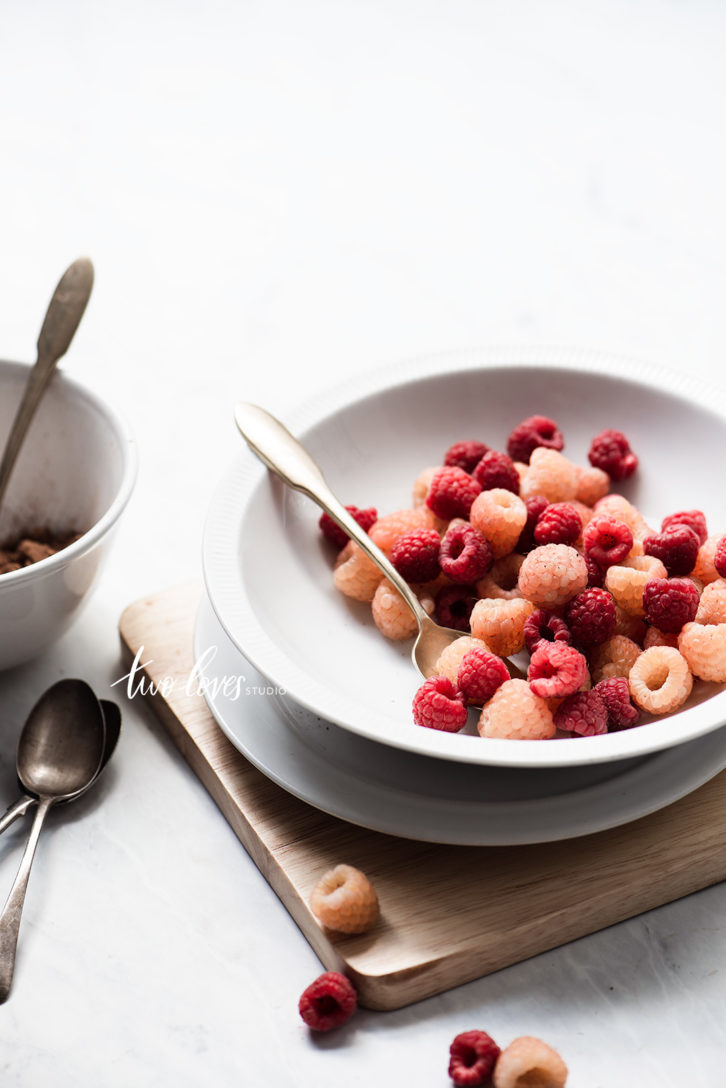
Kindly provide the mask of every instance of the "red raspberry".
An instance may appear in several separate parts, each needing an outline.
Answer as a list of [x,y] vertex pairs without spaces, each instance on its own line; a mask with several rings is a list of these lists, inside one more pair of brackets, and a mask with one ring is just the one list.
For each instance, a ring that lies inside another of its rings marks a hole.
[[726,578],[726,536],[723,536],[717,546],[714,555],[714,566],[721,578]]
[[565,617],[575,643],[587,648],[601,644],[614,634],[617,620],[615,603],[613,597],[606,589],[594,587],[585,589],[569,602],[565,611]]
[[653,579],[647,582],[643,591],[643,604],[646,621],[665,633],[679,633],[685,624],[694,621],[700,599],[698,590],[693,582],[687,578],[676,578],[672,579]]
[[428,507],[439,517],[445,520],[450,520],[456,517],[468,517],[472,503],[481,490],[480,484],[464,471],[456,466],[446,466],[434,472],[425,501]]
[[447,466],[456,466],[470,474],[484,455],[488,452],[489,448],[486,444],[473,440],[456,442],[446,452],[443,463]]
[[583,692],[577,692],[566,697],[555,712],[554,717],[555,724],[558,729],[584,736],[590,736],[607,732],[608,714],[604,701],[598,693],[594,690]]
[[448,529],[440,543],[439,554],[439,561],[442,572],[455,582],[461,584],[473,584],[490,571],[494,560],[491,547],[484,534],[470,524],[463,522],[454,522]]
[[582,530],[582,519],[574,506],[566,502],[550,504],[540,516],[534,530],[534,539],[537,545],[551,544],[573,544],[578,538]]
[[471,1088],[482,1085],[489,1079],[501,1050],[487,1033],[479,1030],[472,1030],[457,1035],[450,1046],[450,1058],[448,1072],[455,1085]]
[[442,588],[437,595],[435,601],[435,617],[437,622],[443,626],[457,630],[470,631],[470,617],[477,599],[471,586],[465,585],[453,585]]
[[[326,539],[336,546],[338,550],[342,549],[350,539],[348,535],[327,513],[323,513],[319,520],[319,527]],[[355,519],[365,532],[369,531],[378,518],[378,514],[376,508],[368,508],[360,509],[353,505],[347,505],[346,509]]]
[[695,566],[700,545],[698,536],[694,530],[683,524],[674,524],[659,534],[647,537],[643,542],[644,552],[648,555],[654,556],[662,562],[671,577],[683,576],[691,573]]
[[603,588],[605,579],[605,573],[596,561],[589,555],[585,556],[588,574],[588,587],[592,587]]
[[664,531],[675,525],[685,525],[693,530],[699,538],[699,544],[705,543],[708,535],[705,515],[700,510],[694,509],[695,510],[680,511],[665,517],[662,522],[661,530]]
[[607,428],[593,439],[588,456],[591,464],[607,473],[613,481],[620,481],[632,475],[636,470],[638,463],[638,458],[631,450],[628,440],[622,432]]
[[532,655],[542,642],[548,643],[561,642],[569,645],[573,639],[565,622],[559,616],[541,609],[532,612],[525,622],[524,629],[525,644],[528,652]]
[[325,1032],[342,1025],[350,1019],[357,1007],[357,996],[355,988],[347,977],[337,972],[325,972],[306,988],[299,1000],[299,1014],[311,1030]]
[[512,460],[523,462],[528,464],[532,453],[535,448],[542,446],[559,451],[564,448],[564,439],[555,422],[548,418],[540,415],[535,415],[524,420],[514,428],[507,441],[507,451]]
[[516,552],[524,554],[531,550],[535,547],[534,532],[539,517],[550,504],[544,495],[532,495],[525,500],[527,515],[527,520],[515,548]]
[[473,477],[480,485],[483,491],[499,488],[507,490],[519,495],[520,485],[519,476],[511,458],[505,454],[494,450],[489,450],[482,458],[473,471]]
[[464,696],[450,680],[441,676],[427,678],[416,693],[413,702],[413,721],[418,725],[447,732],[457,732],[467,723],[467,713]]
[[557,698],[569,695],[579,690],[587,678],[588,674],[587,662],[583,655],[571,646],[563,642],[548,642],[542,639],[532,655],[528,671],[528,678],[532,692],[541,698]]
[[409,583],[424,583],[436,579],[440,573],[439,560],[440,537],[436,529],[418,529],[406,534],[398,539],[391,549],[390,558],[393,565],[401,576]]
[[508,670],[502,659],[482,648],[476,648],[465,654],[458,669],[457,684],[469,704],[481,706],[489,700],[500,685],[510,679]]
[[636,724],[640,716],[640,711],[631,703],[628,679],[623,677],[613,677],[599,681],[593,690],[600,696],[606,708],[608,719],[608,730],[615,731],[630,727]]
[[626,558],[633,546],[633,533],[626,523],[608,514],[601,514],[593,517],[583,531],[583,541],[586,554],[602,569],[621,563]]

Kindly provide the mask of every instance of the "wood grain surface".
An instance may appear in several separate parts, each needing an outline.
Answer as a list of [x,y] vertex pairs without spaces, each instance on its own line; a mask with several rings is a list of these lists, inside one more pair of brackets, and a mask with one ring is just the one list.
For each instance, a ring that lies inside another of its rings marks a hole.
[[[143,645],[149,680],[170,676],[177,680],[168,696],[148,695],[151,706],[327,969],[343,970],[357,985],[361,1004],[376,1009],[397,1008],[484,975],[725,879],[726,875],[726,771],[680,802],[629,825],[581,838],[551,844],[510,847],[456,847],[425,844],[365,830],[322,813],[285,792],[245,760],[218,728],[203,698],[183,691],[193,665],[192,636],[202,586],[194,581],[133,603],[119,621],[122,640],[129,661]],[[354,938],[324,932],[308,907],[309,892],[326,869],[343,861],[364,870],[375,884],[381,904],[381,918],[372,932]]]

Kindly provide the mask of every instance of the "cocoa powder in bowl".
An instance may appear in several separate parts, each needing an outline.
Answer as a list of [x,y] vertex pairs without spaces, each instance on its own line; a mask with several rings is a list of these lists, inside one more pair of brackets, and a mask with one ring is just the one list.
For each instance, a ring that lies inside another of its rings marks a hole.
[[80,534],[76,532],[62,534],[54,533],[46,529],[38,529],[34,528],[15,542],[0,547],[0,575],[12,572],[31,565],[55,554],[79,538]]

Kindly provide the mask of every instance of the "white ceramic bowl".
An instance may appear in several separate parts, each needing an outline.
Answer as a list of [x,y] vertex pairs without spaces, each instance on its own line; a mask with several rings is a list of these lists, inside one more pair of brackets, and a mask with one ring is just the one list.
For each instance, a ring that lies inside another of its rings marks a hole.
[[[641,460],[640,471],[621,489],[653,522],[678,509],[698,507],[706,513],[711,533],[726,529],[726,492],[720,483],[715,451],[726,448],[726,400],[717,390],[702,388],[688,378],[647,365],[594,353],[526,349],[470,352],[403,363],[335,390],[284,420],[320,463],[332,487],[344,501],[386,512],[410,505],[411,484],[423,467],[440,462],[447,447],[458,438],[478,438],[501,450],[513,425],[534,412],[549,415],[561,425],[567,456],[585,464],[591,438],[607,426],[624,430]],[[318,507],[268,474],[241,441],[240,455],[217,491],[206,523],[204,547],[205,578],[212,606],[233,642],[264,676],[313,713],[373,740],[438,758],[513,766],[563,766],[637,757],[699,737],[726,722],[726,694],[714,685],[698,684],[698,693],[677,713],[627,731],[594,737],[536,741],[485,740],[475,735],[442,733],[414,726],[410,703],[419,680],[409,660],[410,645],[392,644],[383,638],[372,623],[369,607],[345,599],[333,588],[331,555],[317,532]]]
[[[45,394],[32,423],[6,493],[0,513],[0,541],[11,542],[32,527],[47,527],[58,532],[81,532],[80,538],[53,556],[23,569],[0,576],[0,669],[4,669],[32,659],[57,639],[71,624],[94,583],[119,518],[130,497],[135,482],[137,462],[135,444],[123,421],[96,396],[58,371]],[[0,361],[0,445],[3,449],[28,375],[28,366]]]

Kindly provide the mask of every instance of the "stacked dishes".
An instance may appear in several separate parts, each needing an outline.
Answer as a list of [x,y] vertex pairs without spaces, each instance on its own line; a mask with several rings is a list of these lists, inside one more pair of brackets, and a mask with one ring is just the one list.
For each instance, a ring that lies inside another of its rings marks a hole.
[[[410,704],[418,682],[405,645],[387,642],[374,627],[368,608],[341,597],[333,586],[329,551],[316,530],[319,511],[308,499],[287,489],[244,448],[213,499],[205,531],[204,566],[208,597],[198,618],[196,656],[215,644],[219,652],[206,668],[210,676],[245,675],[240,695],[209,694],[210,709],[234,744],[266,774],[309,803],[357,824],[413,838],[482,845],[544,841],[584,834],[634,820],[685,795],[726,767],[726,695],[717,685],[698,685],[698,695],[670,717],[604,736],[546,741],[507,741],[425,730],[412,724]],[[591,437],[608,426],[627,432],[641,459],[641,471],[618,490],[655,519],[684,506],[703,509],[714,532],[726,527],[726,505],[707,466],[708,454],[726,439],[726,405],[682,379],[647,366],[600,356],[547,351],[491,352],[433,358],[392,368],[334,392],[285,421],[322,467],[329,483],[342,500],[386,512],[409,505],[411,484],[423,468],[436,463],[453,440],[476,437],[502,449],[509,429],[524,416],[540,413],[556,419],[566,436],[566,455],[583,464]]]

